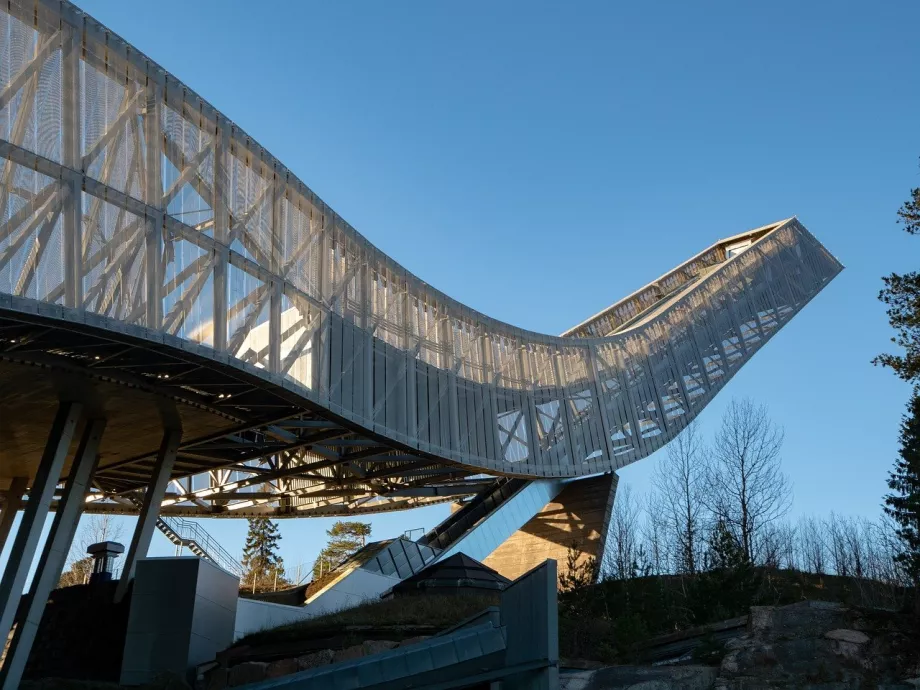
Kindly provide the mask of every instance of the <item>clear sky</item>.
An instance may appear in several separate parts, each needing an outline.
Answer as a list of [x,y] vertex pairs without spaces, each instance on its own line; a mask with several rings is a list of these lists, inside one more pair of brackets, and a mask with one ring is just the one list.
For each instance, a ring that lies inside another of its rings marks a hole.
[[[730,396],[749,396],[765,404],[786,433],[784,464],[795,485],[794,515],[834,511],[876,517],[897,447],[897,427],[909,390],[889,372],[870,365],[871,357],[889,347],[890,330],[877,296],[881,274],[918,268],[920,243],[895,226],[895,211],[920,180],[920,3],[910,0],[879,2],[502,2],[248,2],[225,0],[82,0],[80,6],[171,71],[262,143],[366,237],[429,283],[480,311],[527,328],[557,334],[643,285],[719,238],[795,214],[848,268],[745,367],[701,417],[706,434],[712,433]],[[313,562],[330,520],[282,521],[285,563]],[[412,527],[431,527],[448,511],[444,506],[374,518],[374,536],[387,538]],[[204,526],[239,551],[245,522],[207,521]],[[622,470],[621,478],[643,494],[657,457]],[[158,536],[152,553],[170,554],[170,545]]]

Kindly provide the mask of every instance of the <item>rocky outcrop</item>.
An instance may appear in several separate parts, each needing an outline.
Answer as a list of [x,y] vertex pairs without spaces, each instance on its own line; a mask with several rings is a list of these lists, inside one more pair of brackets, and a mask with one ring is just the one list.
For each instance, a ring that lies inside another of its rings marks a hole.
[[560,674],[560,690],[708,690],[712,687],[718,671],[714,668],[705,666],[651,667],[645,666],[617,666],[594,670]]
[[872,687],[909,690],[913,687],[909,681],[898,681],[905,669],[901,667],[899,635],[889,627],[881,627],[866,614],[848,609],[841,604],[812,601],[781,607],[751,607],[747,634],[728,642],[714,686],[715,690],[755,690],[790,687],[835,690],[845,690]]

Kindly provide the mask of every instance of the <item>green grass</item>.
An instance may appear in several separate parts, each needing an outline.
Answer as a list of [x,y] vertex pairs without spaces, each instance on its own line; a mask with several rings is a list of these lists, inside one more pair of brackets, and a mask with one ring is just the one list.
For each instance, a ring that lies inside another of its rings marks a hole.
[[[251,646],[291,641],[345,632],[354,627],[369,628],[388,628],[429,626],[433,632],[445,629],[487,608],[498,604],[499,597],[495,595],[466,594],[462,595],[427,595],[403,597],[371,602],[349,609],[251,634],[241,639],[235,646],[246,645]],[[397,629],[391,639],[401,639]],[[418,634],[410,631],[406,638]]]

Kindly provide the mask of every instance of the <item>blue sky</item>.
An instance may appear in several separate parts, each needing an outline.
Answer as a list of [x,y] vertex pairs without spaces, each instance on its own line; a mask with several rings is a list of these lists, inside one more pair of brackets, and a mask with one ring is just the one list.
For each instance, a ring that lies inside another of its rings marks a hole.
[[[704,433],[712,433],[730,396],[749,396],[765,404],[786,433],[784,464],[795,485],[794,514],[840,512],[876,517],[897,447],[897,427],[909,390],[889,372],[871,366],[871,357],[889,347],[890,330],[877,295],[883,273],[917,269],[920,245],[895,226],[895,211],[920,180],[919,2],[908,0],[881,3],[485,2],[294,2],[83,0],[82,7],[183,80],[262,143],[364,235],[422,278],[480,311],[527,328],[557,334],[638,288],[718,238],[795,214],[848,268],[756,357],[702,415]],[[282,521],[283,553],[287,564],[310,563],[322,544],[326,520]],[[433,526],[448,510],[442,507],[375,518],[374,536],[385,537],[409,528]],[[209,521],[204,526],[240,549],[246,523]],[[622,478],[642,494],[657,457],[622,470]],[[153,554],[170,554],[170,546],[157,536]]]

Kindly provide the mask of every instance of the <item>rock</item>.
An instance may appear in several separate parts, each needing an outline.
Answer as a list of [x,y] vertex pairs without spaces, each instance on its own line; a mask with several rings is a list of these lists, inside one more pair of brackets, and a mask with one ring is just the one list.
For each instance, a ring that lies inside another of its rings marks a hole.
[[422,635],[418,636],[412,637],[402,640],[397,646],[402,647],[413,645],[423,641],[430,637],[427,635]]
[[332,649],[327,649],[319,651],[296,658],[299,670],[306,670],[333,663],[335,654]]
[[225,690],[228,685],[228,671],[224,668],[215,668],[208,672],[205,677],[205,690]]
[[730,676],[737,674],[739,671],[739,651],[733,651],[724,657],[721,663],[720,669],[721,673]]
[[261,681],[266,678],[268,663],[262,662],[244,662],[229,669],[228,678],[228,686],[233,687]]
[[340,650],[339,650],[334,653],[334,662],[336,663],[359,658],[365,656],[364,645],[360,644]]
[[728,639],[725,644],[725,649],[728,651],[733,651],[741,649],[745,647],[747,643],[746,639],[742,637],[736,637]]
[[362,645],[364,649],[364,655],[368,656],[380,653],[394,648],[398,646],[398,642],[387,640],[365,640]]
[[593,670],[586,670],[574,673],[566,673],[560,676],[560,690],[586,690],[591,687],[595,671]]
[[266,669],[266,678],[274,678],[289,675],[297,672],[300,670],[297,658],[289,658],[271,662]]
[[618,688],[633,690],[709,690],[715,681],[716,671],[713,667],[699,666],[657,667],[631,666],[627,665],[602,668],[592,672],[588,683],[580,688],[573,686],[571,690]]
[[860,645],[868,643],[870,639],[865,633],[859,631],[847,629],[836,629],[825,633],[824,637],[833,640]]
[[761,633],[770,629],[774,626],[774,615],[775,607],[769,606],[752,606],[750,609],[750,629],[754,634]]

